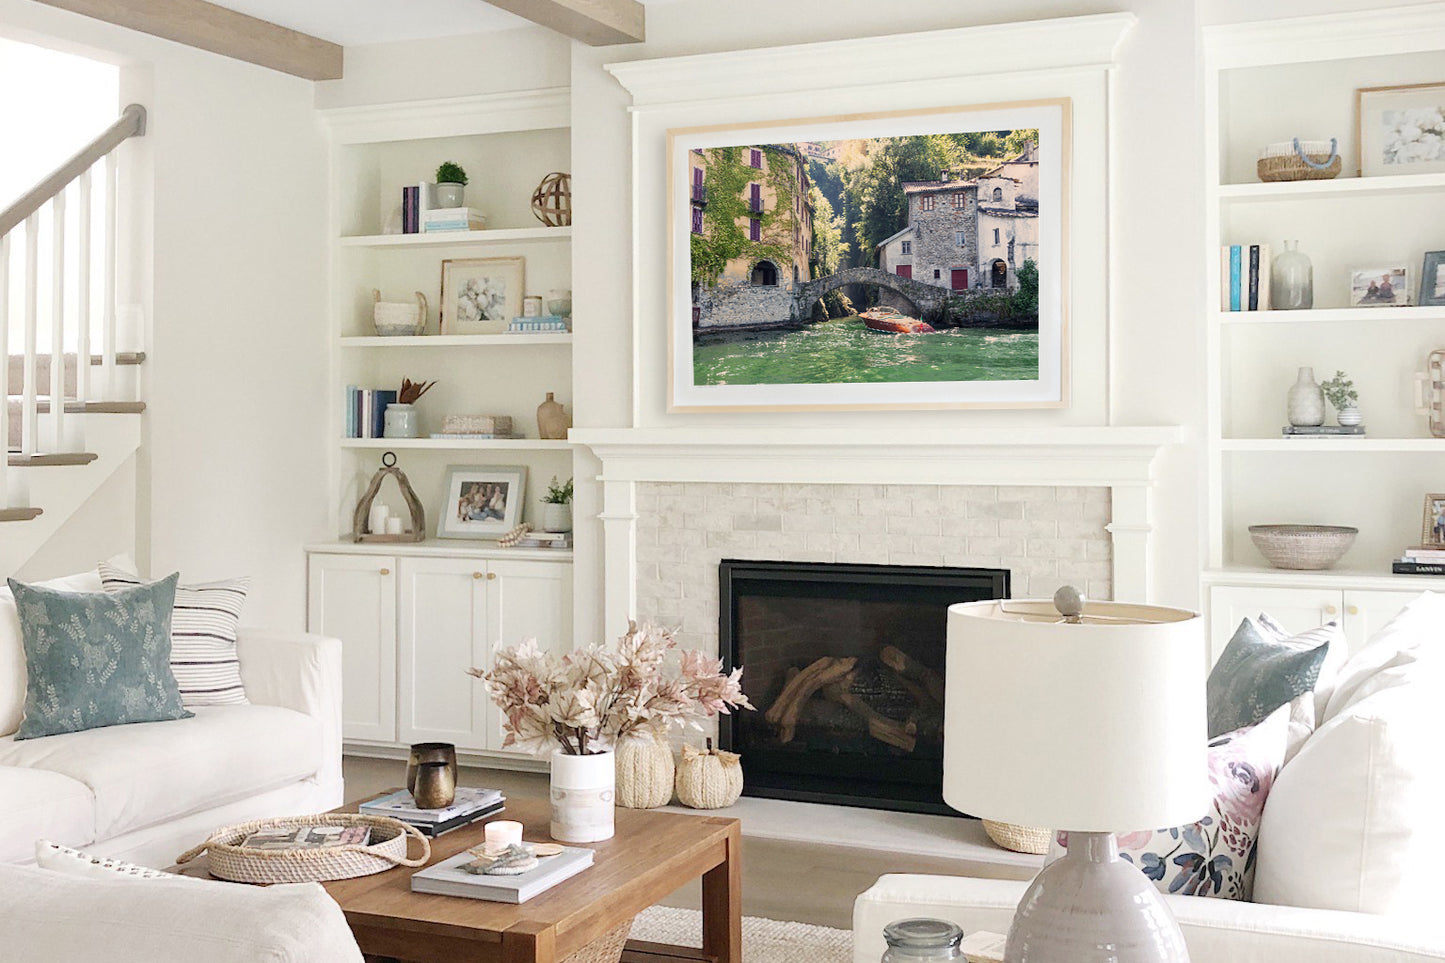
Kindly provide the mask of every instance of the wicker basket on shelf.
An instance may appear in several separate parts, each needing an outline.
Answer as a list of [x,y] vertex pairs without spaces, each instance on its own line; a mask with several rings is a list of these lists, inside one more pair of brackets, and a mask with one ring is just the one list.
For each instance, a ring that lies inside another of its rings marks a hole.
[[[204,853],[209,853],[209,869],[212,875],[228,881],[261,884],[314,882],[362,877],[387,870],[396,866],[421,867],[430,859],[430,841],[413,827],[392,818],[355,814],[326,813],[316,815],[258,820],[219,828],[203,843],[178,857],[177,863],[184,864]],[[371,841],[366,845],[345,845],[325,848],[259,849],[241,845],[247,837],[263,829],[293,829],[318,825],[331,826],[364,826],[371,829]],[[407,856],[408,838],[414,838],[422,844],[422,856],[412,859]]]
[[1296,138],[1291,141],[1272,143],[1263,149],[1257,163],[1257,175],[1262,182],[1277,182],[1322,179],[1331,179],[1341,174],[1342,164],[1336,139],[1325,141],[1304,141]]
[[1036,855],[1046,855],[1049,849],[1052,832],[1047,829],[982,819],[982,825],[989,838],[1000,847],[1011,851]]

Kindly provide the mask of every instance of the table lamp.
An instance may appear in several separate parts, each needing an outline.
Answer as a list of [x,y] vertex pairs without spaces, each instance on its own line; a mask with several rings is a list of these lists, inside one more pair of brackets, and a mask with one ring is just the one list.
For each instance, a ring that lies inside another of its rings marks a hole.
[[1185,610],[1127,603],[1083,601],[1073,589],[1062,589],[1053,602],[1004,600],[957,604],[948,609],[943,796],[951,807],[981,818],[1068,831],[1067,855],[1046,866],[1025,891],[1007,937],[1005,963],[1184,963],[1189,959],[1180,928],[1150,880],[1119,855],[1113,833],[1193,823],[1208,810],[1204,637],[1200,616]]

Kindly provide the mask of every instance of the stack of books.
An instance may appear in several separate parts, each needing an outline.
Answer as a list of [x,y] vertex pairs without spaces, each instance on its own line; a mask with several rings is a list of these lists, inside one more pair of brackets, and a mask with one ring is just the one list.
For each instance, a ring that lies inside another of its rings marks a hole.
[[1393,562],[1392,568],[1393,574],[1416,575],[1445,576],[1445,548],[1438,546],[1419,546],[1406,550],[1403,556]]
[[485,216],[480,211],[470,208],[440,208],[426,211],[421,216],[420,223],[421,233],[460,231],[476,231],[485,230]]
[[1270,310],[1271,251],[1269,244],[1226,245],[1221,250],[1221,297],[1220,310],[1229,312]]
[[463,866],[477,859],[475,854],[465,851],[424,870],[414,873],[411,878],[412,892],[436,894],[519,904],[576,875],[592,865],[595,853],[591,849],[563,847],[561,854],[540,858],[536,867],[514,876],[488,875],[475,875],[464,870]]
[[561,316],[553,315],[544,315],[533,317],[514,317],[508,327],[508,333],[541,333],[564,332],[569,330],[567,320]]
[[457,787],[453,805],[440,809],[424,809],[417,807],[412,795],[407,790],[399,790],[361,804],[358,808],[362,814],[394,818],[413,826],[426,836],[434,837],[504,811],[505,799],[500,791],[494,789]]
[[1281,429],[1283,437],[1338,437],[1363,436],[1367,433],[1364,425],[1348,426],[1322,426],[1286,426]]
[[396,402],[397,394],[396,390],[368,389],[360,388],[354,385],[348,385],[345,390],[345,438],[384,438],[384,412],[389,405]]
[[532,531],[527,533],[518,540],[513,547],[520,548],[569,549],[573,547],[572,533],[555,533]]

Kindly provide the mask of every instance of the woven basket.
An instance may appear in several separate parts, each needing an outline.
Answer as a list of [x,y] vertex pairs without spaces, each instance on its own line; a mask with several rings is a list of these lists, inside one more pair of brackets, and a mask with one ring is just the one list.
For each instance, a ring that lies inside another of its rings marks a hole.
[[1249,526],[1249,533],[1256,546],[1268,561],[1277,568],[1296,570],[1318,570],[1331,568],[1352,545],[1359,531],[1352,527],[1286,524]]
[[[355,814],[324,813],[316,815],[258,820],[224,827],[217,830],[203,843],[178,857],[177,863],[184,864],[205,852],[209,852],[209,868],[212,875],[228,881],[261,884],[313,882],[361,877],[390,869],[395,866],[418,867],[425,865],[430,857],[430,841],[413,827],[392,818]],[[317,825],[336,826],[365,826],[371,829],[372,842],[364,846],[351,845],[322,848],[266,850],[239,845],[249,836],[262,829],[297,828]],[[422,855],[414,860],[407,857],[407,838],[416,838],[422,845]]]
[[563,959],[561,963],[619,963],[633,923],[631,918]]
[[1044,855],[1048,852],[1052,833],[1048,829],[1032,827],[983,819],[983,828],[990,839],[1001,848],[1016,852],[1038,855]]
[[1297,138],[1291,141],[1270,144],[1262,151],[1257,163],[1257,175],[1262,182],[1276,182],[1321,179],[1331,179],[1341,174],[1342,164],[1335,138],[1328,141],[1302,141]]

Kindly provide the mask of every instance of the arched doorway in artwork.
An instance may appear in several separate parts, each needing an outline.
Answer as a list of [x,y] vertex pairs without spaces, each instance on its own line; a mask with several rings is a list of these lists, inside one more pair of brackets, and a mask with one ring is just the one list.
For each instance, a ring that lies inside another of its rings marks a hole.
[[759,261],[754,267],[750,277],[751,283],[755,285],[774,286],[778,285],[778,269],[772,261],[764,259]]
[[990,271],[990,286],[994,288],[1002,288],[1007,286],[1007,264],[1001,259],[995,259],[992,263]]

